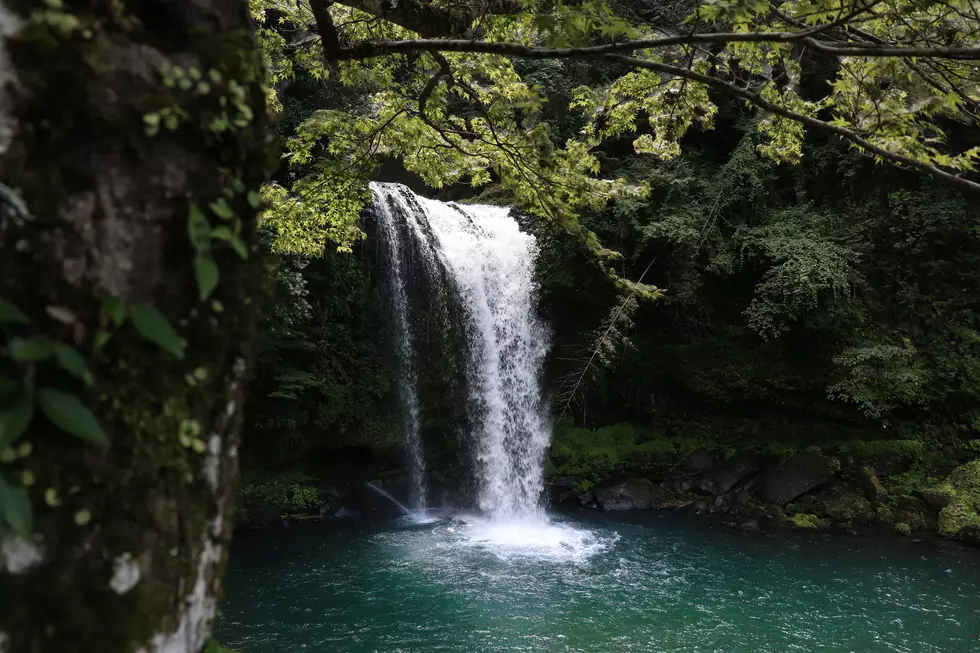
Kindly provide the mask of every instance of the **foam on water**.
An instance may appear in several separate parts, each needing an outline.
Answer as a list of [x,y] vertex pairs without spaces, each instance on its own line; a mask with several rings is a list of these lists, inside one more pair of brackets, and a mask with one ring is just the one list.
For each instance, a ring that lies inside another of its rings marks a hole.
[[599,532],[554,521],[544,517],[500,520],[488,519],[477,516],[460,516],[459,520],[446,528],[448,534],[453,536],[454,542],[458,546],[487,552],[505,561],[518,558],[557,562],[582,562],[595,555],[612,549],[620,537],[614,532]]

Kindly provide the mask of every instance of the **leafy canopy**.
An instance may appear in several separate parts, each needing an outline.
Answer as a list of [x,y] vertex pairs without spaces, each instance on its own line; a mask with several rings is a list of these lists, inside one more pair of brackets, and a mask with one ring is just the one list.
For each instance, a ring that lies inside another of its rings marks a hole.
[[[272,79],[269,106],[282,111],[280,91],[299,79],[313,80],[319,91],[318,107],[303,111],[285,146],[290,178],[265,188],[266,218],[278,231],[277,249],[308,254],[320,253],[324,238],[347,250],[360,236],[357,219],[370,198],[366,186],[384,160],[395,159],[435,189],[465,181],[475,187],[497,184],[515,204],[580,236],[600,259],[616,257],[576,221],[577,212],[630,196],[643,197],[649,188],[643,179],[603,178],[600,153],[609,144],[628,139],[636,153],[667,160],[679,155],[681,141],[692,127],[710,130],[723,94],[741,99],[760,110],[758,152],[779,163],[799,162],[805,129],[835,134],[879,161],[912,168],[978,192],[976,177],[980,146],[965,147],[945,139],[948,125],[980,123],[980,7],[972,0],[703,0],[680,24],[660,25],[623,17],[603,0],[571,3],[529,0],[348,0],[333,3],[320,0],[249,0]],[[514,65],[520,59],[576,60],[602,70],[603,83],[577,88],[566,110],[577,117],[577,134],[558,138],[542,117],[548,90],[524,81]],[[826,284],[839,286],[838,272],[826,270]]]

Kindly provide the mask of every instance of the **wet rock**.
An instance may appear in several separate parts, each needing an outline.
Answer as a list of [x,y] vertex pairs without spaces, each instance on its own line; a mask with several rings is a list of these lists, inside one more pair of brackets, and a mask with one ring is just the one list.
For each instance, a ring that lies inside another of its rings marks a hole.
[[630,480],[623,483],[609,487],[597,488],[594,492],[597,503],[603,510],[612,511],[636,509],[648,509],[656,506],[671,495],[663,488],[644,480]]
[[740,489],[736,494],[736,499],[739,504],[744,504],[749,502],[752,498],[752,493],[745,489]]
[[708,512],[709,508],[708,502],[704,500],[698,500],[693,505],[694,510],[699,514],[702,514]]
[[341,519],[345,519],[358,518],[362,516],[361,512],[355,509],[344,506],[338,509],[333,515],[334,518]]
[[758,521],[753,519],[744,522],[739,526],[740,530],[747,532],[762,532]]
[[596,500],[592,492],[588,491],[578,495],[577,499],[582,506],[590,508],[596,508],[597,506]]
[[714,495],[724,494],[740,481],[759,471],[759,463],[751,457],[736,456],[714,467],[705,473],[700,482],[700,489]]
[[758,477],[757,493],[760,498],[768,502],[784,506],[803,494],[819,487],[830,479],[834,470],[826,458],[818,453],[803,453],[769,466]]
[[874,458],[873,465],[874,472],[880,477],[886,477],[902,473],[906,471],[912,466],[912,457],[898,453],[887,453],[885,454],[880,454]]

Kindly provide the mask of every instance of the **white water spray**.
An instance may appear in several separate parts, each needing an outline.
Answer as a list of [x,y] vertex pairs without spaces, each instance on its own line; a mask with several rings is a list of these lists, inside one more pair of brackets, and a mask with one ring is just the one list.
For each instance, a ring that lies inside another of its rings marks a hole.
[[441,264],[454,282],[466,312],[468,349],[467,376],[476,441],[480,509],[496,521],[537,520],[544,518],[539,502],[543,487],[543,459],[550,437],[550,428],[541,397],[540,376],[548,344],[546,330],[536,314],[536,290],[533,267],[538,250],[534,236],[522,232],[505,207],[448,204],[419,197],[400,184],[373,184],[371,188],[384,223],[392,223],[397,215],[406,221],[407,232],[418,241],[417,249],[426,265]]
[[402,241],[399,235],[399,223],[391,202],[375,202],[378,210],[378,230],[388,247],[389,260],[386,266],[396,330],[399,377],[398,381],[399,393],[404,413],[405,440],[409,459],[411,490],[410,501],[414,508],[424,510],[426,506],[425,467],[420,428],[420,411],[417,393],[417,381],[414,370],[414,351],[409,324],[409,301],[406,289]]

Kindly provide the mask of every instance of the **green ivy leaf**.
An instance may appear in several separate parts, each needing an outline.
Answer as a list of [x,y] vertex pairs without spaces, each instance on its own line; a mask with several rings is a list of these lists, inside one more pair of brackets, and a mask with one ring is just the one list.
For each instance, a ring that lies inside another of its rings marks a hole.
[[196,251],[200,252],[205,250],[209,247],[211,230],[210,224],[196,203],[192,202],[189,207],[187,228],[189,238]]
[[36,337],[23,341],[13,352],[13,357],[15,360],[28,361],[37,361],[46,359],[55,354],[55,343],[45,338]]
[[212,230],[211,235],[212,237],[226,242],[232,240],[235,236],[234,232],[227,226],[223,225],[220,225]]
[[34,409],[33,403],[27,393],[22,390],[14,395],[14,399],[0,413],[0,451],[14,443],[26,430],[32,421]]
[[92,377],[82,356],[76,349],[63,345],[58,345],[55,352],[57,358],[61,366],[67,371],[83,381],[87,385],[92,385]]
[[212,237],[229,243],[232,248],[242,259],[246,259],[248,255],[247,248],[243,240],[232,231],[229,227],[223,225],[215,228],[212,232]]
[[26,315],[16,306],[11,302],[4,300],[0,300],[0,324],[10,324],[15,323],[24,324],[28,324],[30,321]]
[[108,440],[91,410],[80,401],[76,396],[50,388],[39,388],[38,393],[38,399],[41,410],[50,421],[59,428],[88,442],[103,445],[108,445]]
[[233,210],[224,198],[219,198],[218,200],[209,204],[209,208],[221,219],[228,220],[234,219],[235,215]]
[[248,256],[248,252],[247,247],[244,242],[240,237],[236,236],[230,241],[230,244],[234,250],[242,259],[246,259]]
[[134,326],[141,336],[170,352],[179,359],[183,359],[184,351],[179,338],[173,328],[162,313],[153,307],[142,304],[131,304],[130,309],[131,320]]
[[198,256],[195,261],[195,273],[201,301],[206,300],[212,293],[218,284],[219,276],[219,271],[217,266],[213,259]]
[[0,509],[3,513],[6,522],[22,537],[29,537],[33,531],[33,515],[29,497],[25,488],[12,485],[2,476],[0,476]]
[[105,315],[109,317],[116,326],[121,326],[125,318],[126,305],[124,300],[117,296],[110,296],[103,302],[102,311]]

